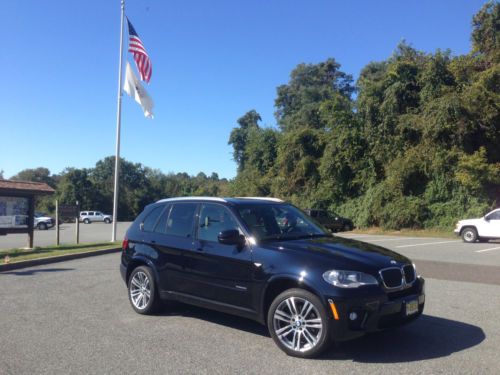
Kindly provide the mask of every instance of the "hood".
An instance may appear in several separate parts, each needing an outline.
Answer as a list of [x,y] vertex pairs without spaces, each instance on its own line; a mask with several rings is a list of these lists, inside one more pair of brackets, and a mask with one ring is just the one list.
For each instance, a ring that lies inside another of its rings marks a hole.
[[376,270],[383,268],[398,266],[405,264],[412,264],[409,258],[388,249],[375,245],[355,240],[333,236],[331,237],[326,237],[307,239],[284,241],[270,243],[266,243],[264,246],[277,250],[286,251],[295,251],[323,256],[327,262],[330,261],[340,268],[350,270],[356,270],[366,268],[372,268]]

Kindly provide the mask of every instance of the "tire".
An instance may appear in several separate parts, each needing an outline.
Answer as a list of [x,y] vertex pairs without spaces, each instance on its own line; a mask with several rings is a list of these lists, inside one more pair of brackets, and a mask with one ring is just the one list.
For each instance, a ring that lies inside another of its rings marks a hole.
[[128,292],[129,300],[134,310],[138,313],[147,315],[152,314],[157,311],[159,304],[159,299],[157,291],[156,284],[151,268],[144,266],[139,266],[132,271],[128,281]]
[[352,227],[348,224],[344,224],[343,227],[342,231],[351,231],[352,229]]
[[90,220],[87,218],[83,220],[83,223],[86,224],[90,224]]
[[277,346],[287,354],[291,356],[306,358],[312,358],[317,356],[330,346],[331,338],[331,322],[327,315],[325,308],[318,297],[308,291],[301,289],[289,289],[277,296],[270,306],[267,316],[267,323],[270,334]]
[[467,227],[462,230],[462,238],[464,242],[469,243],[475,243],[478,238],[477,230],[473,227]]
[[47,224],[42,222],[38,224],[37,227],[40,230],[47,230],[48,228]]
[[104,221],[106,224],[110,224],[111,222],[112,221],[108,218],[105,218]]

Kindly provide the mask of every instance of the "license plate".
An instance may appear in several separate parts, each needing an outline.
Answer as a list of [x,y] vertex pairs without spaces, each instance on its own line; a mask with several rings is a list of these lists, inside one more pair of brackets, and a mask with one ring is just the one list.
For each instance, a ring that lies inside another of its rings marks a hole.
[[414,300],[406,302],[405,307],[406,305],[406,316],[412,315],[418,312],[418,300]]

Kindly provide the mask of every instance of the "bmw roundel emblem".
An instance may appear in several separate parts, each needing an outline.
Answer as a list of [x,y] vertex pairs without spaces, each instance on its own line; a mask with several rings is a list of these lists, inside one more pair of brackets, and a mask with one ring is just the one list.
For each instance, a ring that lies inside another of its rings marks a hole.
[[391,260],[390,263],[395,265],[396,264],[398,263],[394,260]]

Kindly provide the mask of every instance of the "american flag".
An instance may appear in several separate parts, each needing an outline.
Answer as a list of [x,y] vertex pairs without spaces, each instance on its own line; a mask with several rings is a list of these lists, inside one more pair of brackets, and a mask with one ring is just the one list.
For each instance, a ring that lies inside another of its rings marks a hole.
[[138,35],[131,23],[127,18],[129,33],[129,52],[132,53],[138,69],[140,76],[141,80],[149,83],[152,73],[152,65],[148,55],[143,45],[141,40]]

